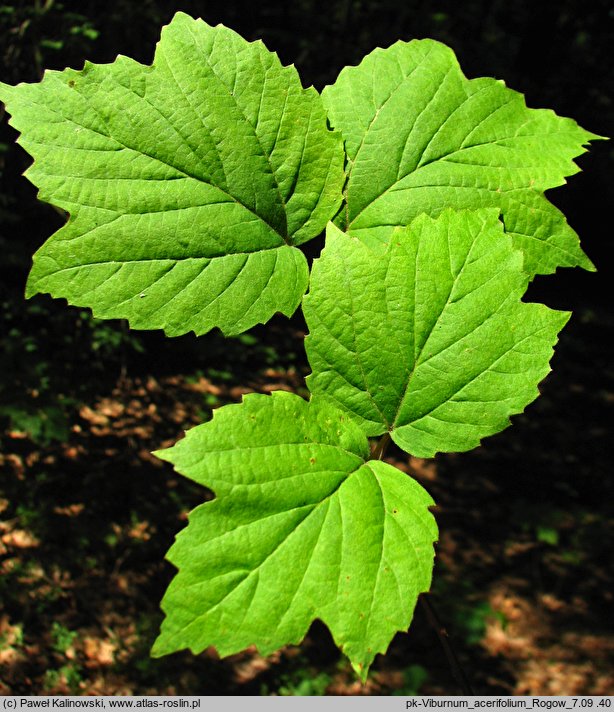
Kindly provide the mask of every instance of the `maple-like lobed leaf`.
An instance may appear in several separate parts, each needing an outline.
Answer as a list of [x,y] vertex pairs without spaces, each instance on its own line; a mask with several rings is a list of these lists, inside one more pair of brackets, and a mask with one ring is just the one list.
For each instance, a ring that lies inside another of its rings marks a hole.
[[166,616],[152,654],[158,656],[189,647],[195,654],[213,645],[222,656],[236,653],[253,644],[265,655],[286,644],[299,644],[316,617],[325,623],[363,681],[376,654],[385,651],[395,633],[409,627],[418,594],[429,589],[437,527],[429,509],[433,500],[414,480],[385,462],[369,460],[369,444],[363,432],[343,413],[325,403],[307,402],[292,393],[276,392],[270,396],[246,395],[242,404],[226,406],[214,412],[213,420],[193,429],[173,447],[155,454],[172,463],[179,473],[213,490],[218,498],[195,509],[167,557],[179,570],[161,603]]
[[557,335],[569,318],[569,313],[553,311],[543,305],[521,302],[528,284],[521,252],[514,248],[497,217],[497,210],[445,211],[436,220],[423,214],[408,227],[394,231],[387,245],[371,247],[329,225],[325,250],[312,268],[310,290],[302,305],[309,330],[305,345],[313,373],[306,379],[314,398],[326,399],[349,413],[370,437],[389,431],[395,443],[417,457],[432,457],[436,452],[463,451],[477,446],[481,439],[507,427],[511,415],[520,412],[539,395],[537,385],[547,374]]
[[332,126],[342,132],[348,157],[346,204],[337,221],[338,226],[369,243],[388,240],[396,226],[405,226],[423,212],[434,217],[447,207],[459,209],[499,207],[506,230],[525,255],[525,269],[532,274],[554,272],[558,266],[578,266],[594,269],[563,215],[542,195],[545,190],[561,185],[566,177],[579,171],[572,159],[584,152],[586,143],[599,137],[579,127],[573,120],[556,116],[552,111],[528,109],[521,94],[506,88],[503,82],[489,78],[466,80],[451,49],[433,40],[398,41],[387,49],[375,49],[357,66],[344,68],[334,84],[323,89],[323,98]]
[[44,291],[80,306],[91,307],[96,317],[128,319],[133,328],[163,328],[170,336],[192,331],[201,334],[216,326],[232,335],[270,318],[277,310],[289,316],[297,307],[307,286],[308,268],[303,253],[294,247],[319,234],[340,205],[344,156],[340,136],[328,130],[320,97],[313,88],[303,89],[295,67],[286,67],[260,42],[248,43],[233,31],[178,13],[163,32],[151,67],[122,56],[109,65],[86,64],[83,70],[47,71],[40,84],[0,85],[0,97],[6,104],[14,127],[21,132],[20,143],[36,160],[26,175],[40,190],[39,197],[69,212],[69,222],[37,252],[28,284],[28,295]]

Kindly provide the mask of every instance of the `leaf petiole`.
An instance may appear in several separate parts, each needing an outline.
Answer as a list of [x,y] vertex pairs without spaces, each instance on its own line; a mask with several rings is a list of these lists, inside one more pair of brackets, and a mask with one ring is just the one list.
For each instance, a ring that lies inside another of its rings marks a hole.
[[391,441],[391,437],[389,431],[382,436],[382,437],[376,444],[374,448],[370,459],[378,460],[382,460],[389,445]]

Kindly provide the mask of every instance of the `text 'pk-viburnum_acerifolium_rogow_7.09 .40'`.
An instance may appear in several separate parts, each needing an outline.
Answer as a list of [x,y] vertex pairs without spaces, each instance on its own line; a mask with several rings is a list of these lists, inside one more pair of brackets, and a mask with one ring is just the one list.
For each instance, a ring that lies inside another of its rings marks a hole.
[[[324,92],[303,88],[295,66],[285,66],[260,41],[248,42],[231,30],[178,13],[162,33],[151,67],[121,56],[109,64],[46,72],[39,84],[0,85],[0,94],[24,149],[35,159],[27,174],[42,199],[66,211],[69,221],[35,253],[26,294],[48,293],[106,318],[124,318],[136,329],[162,329],[170,336],[219,328],[225,335],[236,335],[280,312],[290,317],[301,305],[308,328],[309,401],[291,393],[252,394],[214,411],[212,420],[194,428],[173,447],[155,453],[184,476],[213,490],[215,498],[194,509],[167,556],[178,570],[161,603],[166,616],[152,651],[158,657],[187,647],[196,654],[213,645],[223,657],[255,644],[262,655],[302,640],[314,619],[322,620],[363,681],[376,654],[385,652],[394,634],[409,627],[418,595],[430,589],[437,529],[430,495],[411,477],[381,459],[390,440],[416,458],[469,450],[502,429],[538,395],[538,384],[547,374],[557,336],[570,314],[521,300],[532,277],[566,267],[594,269],[564,216],[543,195],[579,170],[573,161],[596,136],[548,110],[527,108],[522,96],[494,78],[466,79],[451,48],[432,40],[401,41],[368,54],[358,66],[346,67]],[[311,269],[300,246],[325,231],[326,243]]]

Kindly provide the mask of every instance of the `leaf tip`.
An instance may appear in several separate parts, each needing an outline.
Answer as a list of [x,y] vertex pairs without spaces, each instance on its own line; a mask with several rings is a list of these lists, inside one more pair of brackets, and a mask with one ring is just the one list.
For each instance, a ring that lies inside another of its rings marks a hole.
[[171,460],[168,454],[165,454],[172,448],[167,448],[163,449],[160,449],[152,451],[151,452],[152,455],[157,458],[164,461],[171,462]]
[[15,87],[12,86],[0,81],[0,102],[7,104],[6,103]]
[[24,294],[25,298],[29,299],[33,297],[40,292],[38,290],[33,280],[28,279],[26,283]]
[[365,685],[368,677],[369,666],[364,664],[351,661],[351,666],[363,685]]
[[150,657],[155,658],[160,658],[168,654],[173,651],[169,649],[167,645],[165,644],[163,634],[160,634],[156,639],[153,644],[150,651]]

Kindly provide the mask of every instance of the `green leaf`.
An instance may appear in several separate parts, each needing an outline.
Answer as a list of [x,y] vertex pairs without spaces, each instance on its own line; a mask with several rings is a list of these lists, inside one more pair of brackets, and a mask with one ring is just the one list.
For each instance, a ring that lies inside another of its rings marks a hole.
[[77,305],[91,307],[97,317],[128,319],[134,328],[162,328],[171,336],[194,330],[199,335],[216,326],[233,335],[269,318],[278,310],[289,316],[296,309],[307,286],[308,270],[304,254],[294,247],[319,234],[340,205],[344,157],[340,136],[328,130],[321,100],[314,88],[302,89],[295,67],[286,67],[260,42],[249,43],[225,26],[211,27],[180,12],[163,31],[152,67],[121,56],[109,65],[86,64],[82,71],[47,72],[40,84],[0,85],[0,95],[12,116],[12,125],[22,133],[20,143],[36,159],[27,176],[40,188],[40,198],[70,212],[70,221],[37,252],[28,285],[28,295],[44,291]]
[[557,334],[569,318],[569,313],[553,311],[542,305],[520,302],[529,281],[522,267],[522,255],[504,232],[494,209],[474,211],[445,211],[437,218],[417,217],[408,228],[395,230],[386,247],[373,248],[329,225],[325,250],[312,268],[310,291],[304,301],[304,313],[310,333],[305,344],[313,373],[307,380],[314,397],[328,399],[352,415],[368,435],[375,436],[388,431],[399,446],[418,457],[430,457],[439,451],[464,451],[479,445],[480,439],[506,428],[511,414],[519,413],[538,396],[537,384],[546,376]]
[[408,628],[418,594],[429,589],[437,527],[428,509],[434,502],[416,482],[387,463],[367,460],[369,453],[367,438],[343,413],[326,404],[309,403],[292,394],[278,391],[271,396],[247,395],[242,404],[226,406],[215,412],[213,420],[189,431],[186,438],[169,450],[155,453],[189,478],[214,490],[218,497],[190,513],[189,525],[178,537],[167,558],[180,569],[161,603],[167,616],[153,650],[156,657],[188,647],[196,654],[212,644],[222,656],[235,653],[254,643],[264,655],[286,644],[300,643],[314,618],[322,619],[363,680],[376,653],[385,651],[394,633]]
[[324,88],[323,99],[333,127],[342,131],[349,160],[345,210],[339,217],[337,225],[370,243],[389,240],[395,226],[404,226],[421,213],[437,216],[445,206],[458,209],[493,207],[500,208],[506,230],[525,254],[525,267],[531,274],[552,272],[559,266],[580,266],[593,270],[592,263],[581,250],[576,233],[568,225],[563,215],[542,196],[545,190],[565,183],[564,178],[579,171],[572,159],[584,152],[584,144],[599,137],[580,128],[573,120],[558,117],[550,110],[527,110],[522,95],[506,88],[503,82],[488,78],[466,80],[451,49],[435,41],[396,42],[386,50],[376,49],[357,66],[343,69],[334,85]]

